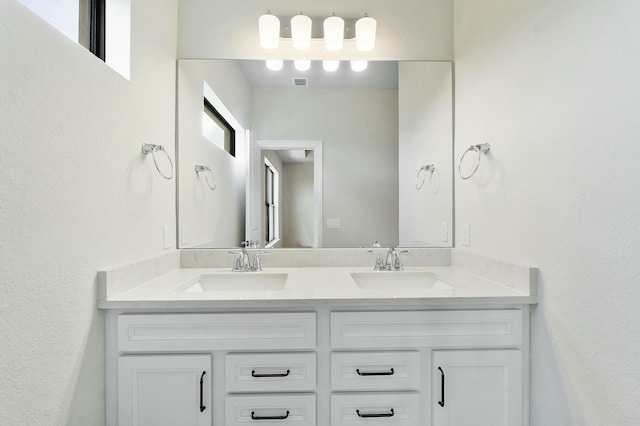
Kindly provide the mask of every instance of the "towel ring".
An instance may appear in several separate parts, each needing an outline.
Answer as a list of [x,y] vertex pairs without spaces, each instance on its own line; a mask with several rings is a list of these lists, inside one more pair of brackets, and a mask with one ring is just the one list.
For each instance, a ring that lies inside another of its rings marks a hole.
[[[490,144],[486,143],[481,144],[472,145],[465,151],[460,160],[458,166],[458,170],[461,178],[464,180],[468,179],[473,176],[476,172],[479,166],[481,159],[481,154],[487,154],[490,149]],[[478,153],[478,155],[475,166],[473,170],[469,175],[465,176],[462,174],[461,167],[463,161],[465,157],[468,153],[474,151]]]
[[[142,150],[143,154],[147,155],[151,153],[153,157],[154,163],[157,170],[162,177],[168,180],[172,179],[174,175],[174,167],[173,162],[170,157],[168,152],[164,148],[162,145],[159,145],[143,143],[142,146]],[[155,152],[162,151],[166,153],[165,154],[170,164],[170,172],[168,175],[163,173],[160,169],[157,160]]]
[[[434,164],[428,164],[430,165],[425,165],[420,167],[417,173],[415,186],[417,190],[420,190],[423,186],[425,182],[428,171],[432,173],[436,170]],[[421,175],[422,173],[422,179],[420,183],[418,183],[418,182]]]
[[[198,174],[202,172],[205,172],[205,180],[207,184],[212,191],[216,189],[216,181],[212,171],[209,166],[198,165],[194,165],[194,169],[197,175]],[[211,180],[210,182],[209,175],[211,176]]]

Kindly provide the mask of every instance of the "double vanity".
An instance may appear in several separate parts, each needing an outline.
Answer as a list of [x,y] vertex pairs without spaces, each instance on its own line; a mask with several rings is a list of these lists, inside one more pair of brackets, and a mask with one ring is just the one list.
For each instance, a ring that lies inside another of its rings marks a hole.
[[402,271],[373,271],[373,265],[363,266],[368,256],[361,249],[336,254],[336,250],[318,251],[307,259],[293,259],[285,252],[272,256],[262,272],[231,272],[232,259],[223,251],[185,250],[99,273],[100,309],[106,309],[108,425],[217,425],[224,426],[272,424],[337,426],[358,425],[528,425],[529,363],[529,305],[535,303],[536,269],[491,260],[449,249],[418,249]]

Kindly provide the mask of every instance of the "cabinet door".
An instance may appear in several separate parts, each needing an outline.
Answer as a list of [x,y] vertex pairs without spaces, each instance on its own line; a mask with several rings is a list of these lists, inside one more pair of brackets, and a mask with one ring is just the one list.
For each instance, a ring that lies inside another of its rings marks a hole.
[[470,351],[457,350],[453,351],[433,351],[432,386],[433,426],[522,426],[522,355],[520,350],[478,350]]
[[119,411],[119,426],[197,426],[212,425],[211,391],[212,387],[211,364],[211,355],[143,356],[120,356],[118,365]]

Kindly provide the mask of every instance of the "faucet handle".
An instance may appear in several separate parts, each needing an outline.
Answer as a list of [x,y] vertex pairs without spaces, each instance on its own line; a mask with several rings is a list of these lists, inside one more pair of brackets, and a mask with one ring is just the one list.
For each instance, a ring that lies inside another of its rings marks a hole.
[[406,250],[397,250],[394,265],[394,269],[398,270],[402,270],[404,269],[402,260],[401,255],[403,253],[409,253],[409,250],[404,249]]
[[375,263],[374,270],[378,271],[383,269],[383,265],[382,256],[380,252],[378,252],[377,255]]
[[254,258],[253,266],[252,270],[256,272],[262,271],[261,263],[259,255],[259,251],[256,251]]
[[245,267],[244,257],[242,252],[238,252],[240,253],[235,253],[236,255],[233,268],[232,271],[235,272],[244,271]]

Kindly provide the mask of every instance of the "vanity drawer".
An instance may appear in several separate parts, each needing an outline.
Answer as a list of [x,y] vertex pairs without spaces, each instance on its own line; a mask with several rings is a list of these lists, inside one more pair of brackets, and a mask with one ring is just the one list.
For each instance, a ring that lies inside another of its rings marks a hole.
[[225,386],[227,392],[262,392],[315,391],[316,385],[316,353],[271,353],[269,354],[228,354],[225,359]]
[[416,390],[420,388],[420,352],[414,351],[401,351],[397,352],[365,352],[331,353],[331,386],[333,391],[348,391],[353,390],[357,391],[400,390]]
[[423,311],[346,312],[331,312],[331,344],[334,349],[347,349],[356,348],[365,349],[388,348],[443,347],[471,347],[518,346],[522,344],[523,336],[523,315],[521,310],[514,309],[496,310]]
[[307,313],[230,313],[208,314],[179,314],[119,315],[117,319],[118,335],[118,350],[122,352],[155,351],[172,351],[243,350],[316,350],[316,315],[314,311]]
[[373,423],[382,425],[405,426],[413,426],[421,424],[420,403],[420,394],[416,392],[405,392],[401,393],[387,393],[337,394],[331,394],[331,426],[360,426],[364,424]]
[[267,424],[271,425],[278,424],[285,424],[293,426],[314,426],[316,422],[316,403],[315,394],[280,394],[276,395],[259,395],[227,396],[225,400],[225,426],[232,426],[252,424]]

